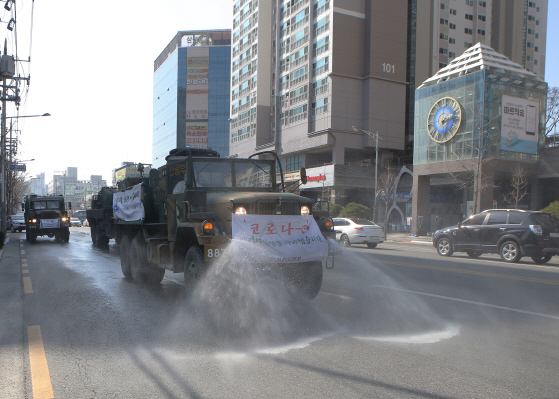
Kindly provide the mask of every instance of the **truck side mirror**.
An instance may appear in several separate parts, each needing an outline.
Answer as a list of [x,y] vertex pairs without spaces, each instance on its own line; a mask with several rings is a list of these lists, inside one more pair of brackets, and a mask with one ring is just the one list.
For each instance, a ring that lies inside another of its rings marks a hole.
[[25,211],[25,208],[24,203],[21,203],[21,210],[24,211]]
[[72,208],[71,202],[68,202],[67,205],[67,209],[71,210]]
[[307,177],[306,170],[305,168],[301,168],[300,173],[300,179],[302,183],[303,184],[307,184]]

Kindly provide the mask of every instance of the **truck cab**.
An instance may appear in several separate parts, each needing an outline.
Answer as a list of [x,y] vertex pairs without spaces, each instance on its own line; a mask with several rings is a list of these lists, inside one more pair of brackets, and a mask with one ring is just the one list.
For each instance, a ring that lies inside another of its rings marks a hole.
[[33,194],[25,197],[22,207],[24,213],[26,228],[26,240],[35,244],[37,236],[46,236],[69,243],[69,235],[70,220],[66,208],[71,209],[71,203],[65,204],[63,196],[38,196]]

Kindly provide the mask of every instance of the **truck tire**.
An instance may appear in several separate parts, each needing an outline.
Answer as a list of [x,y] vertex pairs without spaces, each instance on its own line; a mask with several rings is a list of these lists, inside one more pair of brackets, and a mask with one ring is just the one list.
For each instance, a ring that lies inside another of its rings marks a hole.
[[34,244],[36,241],[37,236],[36,235],[34,232],[29,232],[28,238],[29,236],[28,241],[32,244]]
[[198,282],[202,277],[205,271],[206,271],[207,265],[204,261],[204,257],[201,250],[198,246],[193,246],[188,249],[185,257],[184,268],[184,281],[188,291],[191,292],[195,287]]
[[293,286],[308,299],[312,300],[317,296],[321,289],[323,277],[323,267],[321,261],[315,261],[311,262],[308,262],[297,264],[286,265],[285,269],[286,277],[286,283],[288,287]]
[[97,226],[95,225],[91,225],[90,228],[91,239],[93,244],[96,245],[97,243]]
[[165,270],[150,263],[147,258],[147,248],[142,231],[139,231],[132,241],[130,248],[130,262],[132,278],[133,280],[141,283],[156,284],[161,282],[165,274]]
[[97,226],[95,230],[96,236],[96,242],[97,246],[102,247],[106,247],[108,244],[110,239],[107,237],[103,229],[98,226]]
[[62,240],[67,243],[69,242],[70,237],[70,233],[69,228],[65,228],[62,233],[61,236]]
[[119,246],[120,255],[121,269],[123,274],[126,279],[132,279],[131,267],[130,262],[130,251],[131,241],[130,235],[124,234],[121,240],[120,247]]

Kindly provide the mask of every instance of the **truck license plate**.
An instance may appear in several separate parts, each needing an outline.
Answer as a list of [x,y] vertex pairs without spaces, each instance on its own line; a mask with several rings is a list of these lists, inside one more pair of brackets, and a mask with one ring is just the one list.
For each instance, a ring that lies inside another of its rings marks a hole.
[[207,244],[209,245],[204,245],[204,259],[206,262],[215,261],[222,257],[224,255],[225,251],[225,247],[220,245]]

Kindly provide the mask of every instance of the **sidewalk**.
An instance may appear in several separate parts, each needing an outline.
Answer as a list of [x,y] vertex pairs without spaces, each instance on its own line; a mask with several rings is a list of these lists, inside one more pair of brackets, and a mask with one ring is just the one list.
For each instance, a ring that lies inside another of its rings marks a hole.
[[22,297],[23,293],[19,239],[15,239],[8,234],[3,248],[0,252],[0,301],[1,305],[0,310],[0,348],[3,348],[0,352],[0,397],[22,397],[24,390],[24,355],[23,350],[24,346]]
[[415,244],[427,244],[432,245],[432,237],[422,236],[416,237],[412,236],[408,233],[387,233],[387,240],[384,242],[405,242]]

